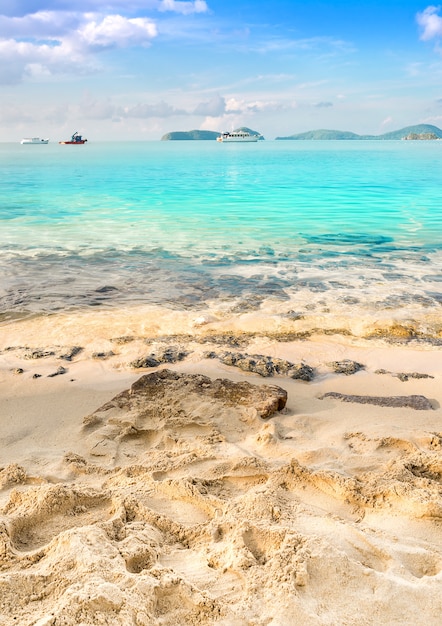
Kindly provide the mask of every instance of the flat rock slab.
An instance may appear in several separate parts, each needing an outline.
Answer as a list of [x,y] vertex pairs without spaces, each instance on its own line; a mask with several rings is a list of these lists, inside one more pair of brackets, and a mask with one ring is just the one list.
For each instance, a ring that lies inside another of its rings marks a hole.
[[279,386],[273,385],[255,385],[248,382],[234,382],[229,379],[212,379],[206,376],[197,374],[184,374],[165,369],[143,376],[132,385],[129,391],[122,392],[119,397],[125,399],[131,404],[136,398],[156,402],[163,405],[167,403],[166,396],[172,396],[176,400],[180,397],[197,394],[202,398],[209,398],[217,401],[222,404],[241,407],[253,407],[261,418],[267,418],[276,412],[284,409],[287,401],[287,392]]
[[386,407],[396,408],[399,407],[405,407],[417,410],[433,410],[433,407],[429,399],[421,395],[397,396],[389,396],[385,397],[369,396],[351,395],[335,392],[328,392],[320,397],[321,400],[327,397],[333,398],[348,402],[363,404],[371,404]]

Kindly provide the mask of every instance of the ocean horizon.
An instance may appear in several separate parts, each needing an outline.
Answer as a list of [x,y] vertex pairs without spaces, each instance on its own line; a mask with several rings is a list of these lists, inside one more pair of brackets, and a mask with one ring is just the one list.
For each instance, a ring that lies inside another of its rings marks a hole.
[[221,310],[239,315],[248,312],[321,319],[331,315],[361,319],[386,315],[404,320],[424,320],[429,334],[439,335],[442,298],[442,209],[440,201],[441,142],[332,141],[284,142],[269,140],[252,144],[221,144],[209,141],[89,142],[83,146],[0,144],[1,188],[2,194],[0,256],[0,321],[63,311],[148,305],[183,310]]

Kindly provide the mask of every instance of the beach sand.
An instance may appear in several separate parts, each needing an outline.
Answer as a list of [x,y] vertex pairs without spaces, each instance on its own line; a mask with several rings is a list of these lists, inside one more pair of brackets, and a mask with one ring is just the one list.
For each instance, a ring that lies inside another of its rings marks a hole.
[[[0,625],[5,626],[168,625],[275,626],[439,624],[442,611],[442,361],[440,347],[401,336],[370,338],[348,334],[292,333],[272,320],[224,319],[154,309],[134,312],[71,313],[13,321],[0,327]],[[302,364],[312,379],[294,378]],[[272,377],[256,373],[263,362]]]

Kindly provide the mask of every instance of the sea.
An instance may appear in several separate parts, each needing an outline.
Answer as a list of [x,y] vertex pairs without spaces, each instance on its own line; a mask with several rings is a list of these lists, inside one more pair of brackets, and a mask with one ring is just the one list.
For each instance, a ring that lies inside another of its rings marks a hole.
[[60,145],[54,142],[44,145],[0,144],[0,323],[38,315],[98,309],[124,310],[144,306],[228,316],[261,315],[334,326],[338,320],[398,320],[419,325],[428,336],[442,337],[442,141],[264,141],[242,144],[225,144],[212,141],[90,142],[80,146]]

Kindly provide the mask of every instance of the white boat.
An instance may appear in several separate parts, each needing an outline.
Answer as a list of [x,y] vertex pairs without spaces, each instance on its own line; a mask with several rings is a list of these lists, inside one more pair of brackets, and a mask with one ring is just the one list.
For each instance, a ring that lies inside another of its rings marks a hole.
[[38,137],[33,137],[35,138],[23,138],[20,143],[23,144],[28,144],[37,145],[48,144],[49,140],[50,139],[42,139]]
[[217,141],[222,142],[257,142],[261,137],[261,135],[255,135],[248,132],[239,130],[240,131],[225,132],[220,135],[217,139]]

